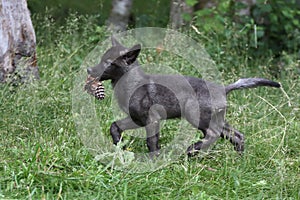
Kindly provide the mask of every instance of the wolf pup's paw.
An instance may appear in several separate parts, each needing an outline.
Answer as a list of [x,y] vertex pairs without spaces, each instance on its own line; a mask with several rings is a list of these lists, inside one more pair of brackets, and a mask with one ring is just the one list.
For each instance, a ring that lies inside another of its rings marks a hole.
[[88,94],[92,95],[93,96],[97,99],[99,100],[103,100],[105,97],[105,91],[104,86],[103,86],[101,81],[99,81],[96,79],[90,76],[88,76],[86,81],[85,83],[84,90],[86,90]]
[[239,155],[243,155],[244,149],[244,141],[241,141],[237,144],[235,144],[234,148],[237,152]]
[[157,151],[151,152],[149,152],[149,156],[151,160],[154,160],[159,157],[160,153],[160,152],[158,149]]

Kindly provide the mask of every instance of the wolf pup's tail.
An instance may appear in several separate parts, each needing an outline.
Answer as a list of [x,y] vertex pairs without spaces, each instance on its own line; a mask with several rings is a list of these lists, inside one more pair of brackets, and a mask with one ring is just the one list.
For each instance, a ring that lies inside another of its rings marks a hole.
[[230,91],[238,89],[251,88],[257,87],[260,86],[266,86],[279,88],[281,87],[280,83],[272,81],[267,79],[261,78],[242,78],[244,79],[240,79],[234,83],[231,84],[225,87],[226,94],[228,94]]

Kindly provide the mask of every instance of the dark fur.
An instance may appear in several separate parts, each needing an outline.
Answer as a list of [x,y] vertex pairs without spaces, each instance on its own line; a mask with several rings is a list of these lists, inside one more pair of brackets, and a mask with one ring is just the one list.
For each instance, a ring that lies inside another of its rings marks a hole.
[[187,150],[188,156],[192,155],[202,149],[206,149],[220,137],[228,139],[239,153],[244,150],[244,138],[243,134],[231,127],[225,120],[226,98],[226,94],[235,89],[250,88],[260,86],[280,87],[280,84],[263,78],[253,78],[241,79],[236,82],[225,87],[214,83],[208,82],[198,78],[186,76],[172,75],[150,75],[143,72],[138,63],[137,58],[142,47],[138,44],[129,49],[120,44],[116,39],[112,37],[112,46],[103,56],[99,64],[87,70],[89,75],[102,81],[107,80],[111,80],[115,95],[121,109],[128,114],[127,118],[112,123],[110,131],[114,144],[116,144],[120,141],[122,132],[129,129],[134,129],[140,127],[145,127],[147,134],[147,145],[151,154],[155,155],[159,153],[159,130],[160,120],[183,117],[195,127],[203,132],[204,138],[200,141],[190,146]]

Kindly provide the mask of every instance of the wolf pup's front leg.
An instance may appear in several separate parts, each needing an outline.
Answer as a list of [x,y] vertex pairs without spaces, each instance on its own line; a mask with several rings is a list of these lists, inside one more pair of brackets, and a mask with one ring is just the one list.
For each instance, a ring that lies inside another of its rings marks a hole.
[[111,125],[110,129],[110,133],[112,137],[113,141],[114,144],[117,145],[121,139],[121,133],[124,131],[120,129],[116,122],[113,122]]
[[126,130],[139,128],[141,126],[138,126],[135,122],[134,123],[130,117],[128,117],[121,120],[117,121],[116,121],[111,124],[110,131],[111,137],[112,135],[113,143],[116,145],[120,142],[121,138],[121,136],[122,132]]
[[146,139],[148,150],[149,148],[150,157],[152,158],[156,156],[159,156],[159,152],[160,148],[159,143],[159,121],[155,121],[149,124],[145,127],[147,134],[147,139]]

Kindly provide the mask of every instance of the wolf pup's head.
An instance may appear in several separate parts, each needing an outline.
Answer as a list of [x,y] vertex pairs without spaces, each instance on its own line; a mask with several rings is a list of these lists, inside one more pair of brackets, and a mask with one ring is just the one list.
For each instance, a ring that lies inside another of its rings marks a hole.
[[87,69],[87,72],[91,77],[96,78],[100,81],[109,80],[109,79],[114,80],[118,80],[125,73],[130,69],[130,65],[137,61],[136,60],[139,54],[141,49],[141,45],[139,44],[135,45],[131,48],[127,48],[125,47],[121,44],[112,36],[111,41],[112,39],[112,47],[105,52],[101,59],[100,63],[97,65],[93,67]]

